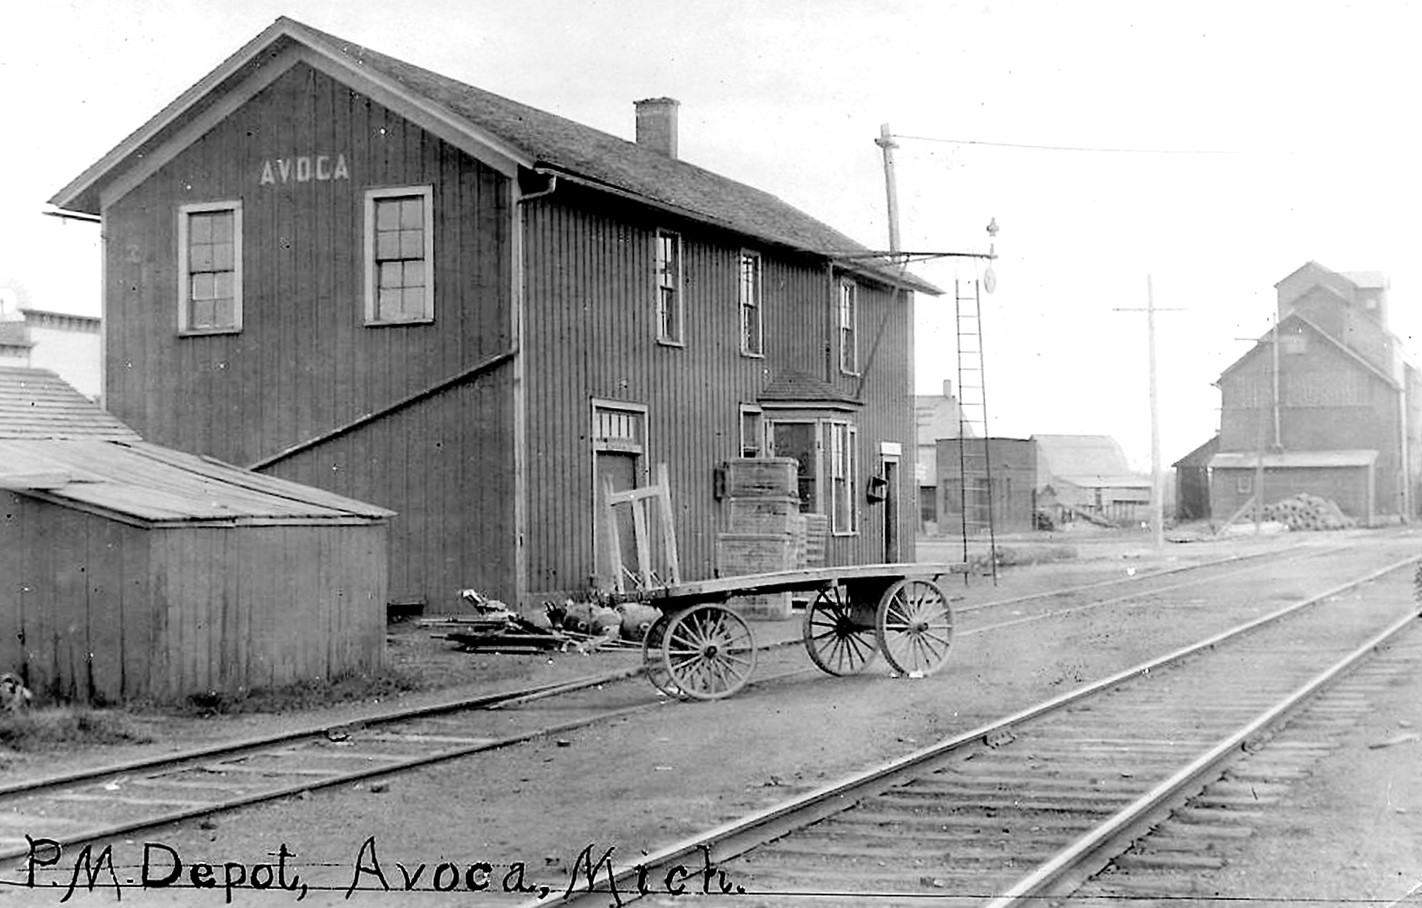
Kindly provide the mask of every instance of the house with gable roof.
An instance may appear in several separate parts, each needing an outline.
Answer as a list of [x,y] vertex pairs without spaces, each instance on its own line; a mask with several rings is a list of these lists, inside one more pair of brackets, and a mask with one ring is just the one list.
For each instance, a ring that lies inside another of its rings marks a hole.
[[[624,140],[280,18],[52,197],[57,208],[100,216],[105,237],[106,404],[149,439],[391,508],[391,598],[450,608],[464,586],[521,604],[609,582],[597,490],[645,484],[655,464],[668,464],[683,577],[715,575],[716,467],[730,457],[781,455],[798,459],[802,508],[829,516],[828,564],[912,558],[914,474],[911,358],[914,293],[937,290],[774,196],[683,161],[678,157],[677,102],[661,97],[636,104],[636,141]],[[865,495],[869,479],[883,479],[888,497]]]
[[1210,460],[1211,509],[1218,518],[1235,513],[1261,491],[1266,504],[1303,491],[1335,501],[1346,514],[1365,524],[1417,514],[1417,479],[1422,473],[1422,381],[1415,366],[1405,359],[1401,342],[1388,328],[1387,278],[1378,272],[1336,272],[1310,261],[1277,283],[1277,327],[1261,336],[1254,347],[1227,368],[1216,382],[1223,396],[1218,450]]

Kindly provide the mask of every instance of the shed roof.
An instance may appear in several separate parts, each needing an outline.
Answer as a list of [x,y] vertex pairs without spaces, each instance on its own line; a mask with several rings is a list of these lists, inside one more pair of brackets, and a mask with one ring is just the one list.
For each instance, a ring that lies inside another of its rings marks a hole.
[[[1351,449],[1347,450],[1276,452],[1266,452],[1263,456],[1263,465],[1265,469],[1294,468],[1360,467],[1370,466],[1376,462],[1379,452],[1371,449]],[[1210,462],[1211,469],[1258,469],[1258,454],[1254,452],[1222,452],[1215,455]]]
[[0,439],[86,439],[138,440],[139,436],[131,429],[48,370],[17,367],[0,367]]
[[836,405],[861,406],[862,402],[843,392],[828,382],[804,372],[787,369],[777,372],[757,397],[757,401],[763,404],[781,404]]
[[304,485],[248,471],[215,460],[135,440],[21,438],[0,440],[0,486],[56,503],[143,525],[168,525],[197,523],[250,524],[373,521],[394,516],[391,511]]
[[188,121],[214,104],[214,99],[273,60],[273,54],[296,46],[315,53],[318,64],[340,76],[344,73],[387,94],[391,106],[404,116],[418,111],[461,133],[468,140],[520,168],[568,176],[572,180],[774,244],[834,259],[844,268],[934,294],[942,291],[914,275],[865,260],[867,248],[773,195],[604,132],[494,94],[353,43],[283,16],[50,199],[52,205],[99,214],[99,191],[136,160],[173,139]]

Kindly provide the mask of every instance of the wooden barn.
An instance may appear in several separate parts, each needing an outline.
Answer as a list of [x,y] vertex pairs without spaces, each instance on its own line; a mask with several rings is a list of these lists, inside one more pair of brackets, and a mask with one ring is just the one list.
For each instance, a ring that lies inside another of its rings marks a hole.
[[379,667],[383,658],[389,511],[147,442],[43,369],[0,369],[0,670],[16,672],[42,700],[108,703],[139,697],[165,700],[208,691],[228,692],[347,675]]
[[825,557],[831,565],[912,557],[914,473],[912,370],[913,290],[938,291],[768,193],[678,160],[677,102],[663,98],[637,102],[635,143],[510,100],[281,18],[136,131],[51,199],[60,209],[100,216],[105,237],[106,401],[115,414],[153,440],[391,508],[391,599],[450,609],[465,586],[521,604],[607,581],[598,535],[601,476],[621,488],[646,483],[656,464],[668,464],[684,578],[714,575],[718,466],[731,457],[782,455],[798,459],[802,506],[831,518]]

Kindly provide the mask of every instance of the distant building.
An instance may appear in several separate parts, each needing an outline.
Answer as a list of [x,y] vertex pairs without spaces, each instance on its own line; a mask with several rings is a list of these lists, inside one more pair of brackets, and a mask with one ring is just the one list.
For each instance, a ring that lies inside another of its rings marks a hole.
[[1149,519],[1152,483],[1149,478],[1130,471],[1124,453],[1116,440],[1110,436],[1090,435],[1033,435],[1037,448],[1037,507],[1047,511],[1057,522],[1068,521],[1079,513],[1118,523]]
[[1219,436],[1217,435],[1171,465],[1176,478],[1175,517],[1180,520],[1202,520],[1211,518],[1209,474],[1209,464],[1219,449]]
[[[963,473],[967,473],[970,524],[976,516],[979,522],[988,513],[989,495],[993,530],[998,533],[1027,531],[1034,528],[1038,466],[1036,443],[1031,439],[995,438],[981,439],[971,438],[942,438],[937,442],[936,461],[939,470],[937,511],[940,531],[951,534],[961,532],[963,525]],[[991,481],[986,483],[983,473],[973,476],[973,469],[981,470],[985,465]]]
[[47,311],[25,307],[16,292],[0,288],[0,366],[49,369],[61,376],[67,383],[91,399],[97,399],[101,392],[101,321],[95,317]]
[[[962,412],[958,398],[953,394],[952,380],[944,380],[942,395],[918,395],[914,397],[917,446],[917,468],[921,527],[928,532],[935,531],[939,522],[939,481],[940,473],[937,463],[937,446],[940,439],[958,438],[962,424]],[[971,427],[967,427],[967,436],[972,437]],[[957,469],[954,465],[953,476],[957,475]]]
[[[1415,366],[1405,361],[1400,340],[1387,328],[1387,278],[1376,272],[1335,272],[1311,261],[1276,284],[1278,328],[1262,335],[1251,350],[1227,368],[1216,382],[1222,396],[1219,450],[1210,460],[1211,507],[1216,517],[1227,518],[1252,501],[1260,490],[1266,504],[1306,491],[1335,501],[1345,513],[1364,523],[1417,514],[1417,478],[1422,472],[1422,413],[1422,381]],[[1263,489],[1256,490],[1262,460]]]

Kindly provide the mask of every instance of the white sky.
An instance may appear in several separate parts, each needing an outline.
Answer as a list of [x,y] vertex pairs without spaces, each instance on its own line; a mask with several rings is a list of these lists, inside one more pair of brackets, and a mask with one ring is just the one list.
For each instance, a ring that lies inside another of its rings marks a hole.
[[[1218,392],[1210,383],[1268,327],[1274,283],[1311,258],[1335,270],[1381,270],[1391,275],[1392,328],[1414,349],[1422,318],[1413,302],[1422,290],[1422,198],[1416,141],[1422,7],[1404,2],[976,3],[829,0],[770,2],[631,0],[403,0],[399,3],[243,0],[55,0],[9,11],[0,43],[0,94],[6,126],[0,149],[0,287],[18,284],[31,307],[99,314],[98,228],[41,216],[47,198],[281,14],[453,77],[631,139],[633,99],[665,94],[680,99],[682,158],[769,191],[875,248],[887,246],[882,162],[874,140],[883,121],[901,136],[1055,146],[1170,150],[1169,154],[1031,150],[902,139],[896,157],[905,249],[984,251],[989,218],[998,220],[998,292],[987,300],[984,323],[989,412],[993,434],[1114,434],[1137,466],[1149,466],[1145,315],[1112,311],[1145,305],[1146,274],[1153,274],[1156,306],[1181,309],[1158,315],[1163,454],[1166,465],[1209,437],[1218,425]],[[914,269],[951,293],[919,301],[917,390],[933,394],[954,371],[951,291],[955,277],[973,278],[974,265],[940,261]]]

